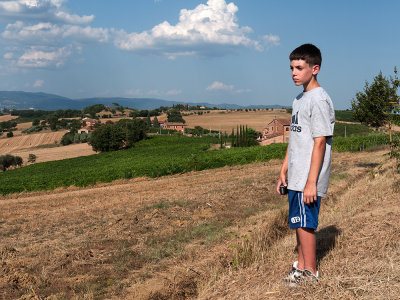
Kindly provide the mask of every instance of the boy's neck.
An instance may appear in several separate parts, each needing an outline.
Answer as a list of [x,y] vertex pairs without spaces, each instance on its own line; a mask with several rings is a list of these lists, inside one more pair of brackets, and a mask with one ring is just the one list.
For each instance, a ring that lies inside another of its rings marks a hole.
[[312,90],[318,87],[320,87],[320,86],[316,78],[314,77],[316,76],[313,76],[310,81],[304,84],[303,87],[303,92],[307,92]]

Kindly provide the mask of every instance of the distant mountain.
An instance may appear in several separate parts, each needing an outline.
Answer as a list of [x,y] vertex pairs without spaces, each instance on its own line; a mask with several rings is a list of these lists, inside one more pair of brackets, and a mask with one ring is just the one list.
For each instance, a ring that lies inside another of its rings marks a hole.
[[169,101],[160,99],[148,98],[128,98],[118,97],[96,98],[72,99],[52,94],[43,93],[41,92],[37,93],[18,91],[0,91],[0,109],[6,108],[9,109],[36,109],[34,110],[82,109],[89,105],[98,104],[110,105],[114,102],[116,102],[122,106],[141,110],[146,109],[151,110],[163,106],[170,107],[177,104],[187,104],[191,106],[199,105],[209,107],[213,107],[229,109],[260,108],[286,108],[280,105],[269,105],[265,106],[259,105],[242,106],[233,104],[218,104],[218,105],[207,103],[195,103],[176,101]]

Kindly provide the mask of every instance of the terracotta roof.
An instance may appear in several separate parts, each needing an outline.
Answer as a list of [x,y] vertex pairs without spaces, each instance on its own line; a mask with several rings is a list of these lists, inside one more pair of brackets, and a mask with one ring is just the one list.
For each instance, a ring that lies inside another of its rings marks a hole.
[[281,123],[283,125],[290,125],[291,123],[291,119],[281,118],[277,119],[277,121]]
[[280,118],[278,119],[274,119],[266,125],[268,126],[276,121],[278,121],[281,125],[285,126],[289,126],[291,123],[291,119]]
[[284,136],[283,135],[282,133],[271,133],[273,134],[269,134],[265,136],[267,138],[265,139],[269,139],[280,136]]
[[170,126],[188,126],[186,124],[180,123],[165,123],[165,125]]

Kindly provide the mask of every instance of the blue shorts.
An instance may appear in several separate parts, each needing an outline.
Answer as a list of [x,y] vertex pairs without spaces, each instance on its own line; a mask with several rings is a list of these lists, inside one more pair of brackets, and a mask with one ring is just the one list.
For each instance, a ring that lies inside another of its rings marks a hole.
[[312,202],[314,203],[308,205],[303,202],[303,192],[294,191],[292,190],[288,190],[289,208],[289,223],[291,229],[300,228],[311,228],[316,230],[318,226],[318,218],[321,200],[320,196],[317,197],[317,202]]

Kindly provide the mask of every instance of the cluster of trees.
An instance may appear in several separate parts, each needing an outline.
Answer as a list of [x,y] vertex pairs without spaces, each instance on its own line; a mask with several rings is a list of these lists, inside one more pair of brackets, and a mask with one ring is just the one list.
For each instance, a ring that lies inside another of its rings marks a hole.
[[115,123],[107,123],[101,126],[93,131],[89,143],[92,147],[94,151],[106,152],[110,151],[114,151],[126,148],[130,148],[137,142],[146,138],[146,132],[148,127],[145,120],[139,119],[123,119]]
[[8,154],[4,155],[0,155],[0,170],[4,172],[5,171],[12,166],[22,166],[23,162],[23,159],[19,156],[15,156]]
[[7,137],[13,137],[13,133],[12,130],[15,130],[17,125],[17,122],[16,122],[12,120],[8,121],[0,122],[0,135],[4,134],[3,133],[3,132],[7,132]]
[[16,122],[12,120],[8,121],[0,122],[0,131],[5,131],[15,128],[17,126],[17,122]]
[[257,132],[253,129],[246,126],[241,125],[237,127],[236,134],[232,128],[232,132],[230,136],[231,142],[232,147],[246,147],[258,145],[257,138]]
[[91,137],[92,133],[89,133],[83,132],[79,134],[78,132],[74,131],[70,131],[63,135],[62,139],[61,139],[60,143],[64,146],[74,143],[85,143],[89,141]]
[[150,110],[138,110],[134,109],[130,112],[129,116],[133,118],[142,117],[149,117],[158,116],[164,112],[167,112],[170,108],[162,106],[161,107],[156,109]]
[[174,104],[172,108],[175,109],[182,111],[200,110],[216,110],[219,108],[215,107],[211,108],[209,107],[205,107],[200,105],[190,106],[186,104],[176,104],[175,106]]
[[88,115],[92,118],[96,118],[96,114],[101,112],[101,111],[105,110],[105,106],[102,104],[97,104],[89,106],[88,106],[82,110],[84,114],[90,114]]
[[206,129],[200,126],[196,126],[192,129],[190,128],[186,128],[185,131],[186,133],[191,134],[194,136],[200,136],[212,133],[214,134],[218,134],[220,132],[218,131]]
[[177,109],[170,109],[167,113],[167,120],[168,122],[172,122],[185,123],[185,121],[182,116],[180,111]]

